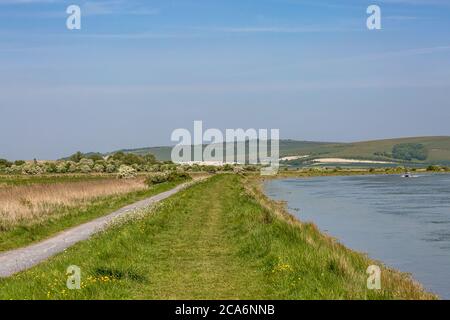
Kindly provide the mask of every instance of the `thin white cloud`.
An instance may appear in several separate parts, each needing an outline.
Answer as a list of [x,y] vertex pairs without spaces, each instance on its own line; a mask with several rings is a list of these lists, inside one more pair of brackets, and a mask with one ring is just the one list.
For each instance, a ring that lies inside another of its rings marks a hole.
[[300,33],[319,32],[327,30],[332,30],[321,27],[224,27],[222,28],[213,28],[209,30],[214,31],[234,33]]
[[418,20],[421,19],[419,20],[424,19],[416,16],[407,16],[398,15],[394,16],[385,16],[384,19],[398,21]]
[[34,4],[51,3],[55,3],[60,1],[58,0],[0,0],[0,5],[13,5],[30,4]]
[[[118,0],[107,0],[93,1],[87,0],[89,1],[79,1],[75,4],[80,5],[83,16],[106,15],[156,15],[160,14],[160,10],[156,8],[150,8],[141,2]],[[14,5],[37,4],[41,4],[66,3],[68,6],[72,2],[68,0],[0,0],[0,5]],[[31,12],[16,12],[12,13],[8,12],[4,15],[22,16],[27,17],[27,16],[47,18],[55,17],[59,17],[66,14],[64,11],[50,11]]]
[[119,33],[115,34],[109,33],[101,33],[81,34],[77,36],[85,38],[110,39],[134,40],[147,39],[160,39],[183,38],[193,38],[199,35],[192,34],[172,33],[159,33],[143,32],[141,33],[125,33],[121,34]]
[[450,6],[450,2],[447,0],[378,0],[382,3],[390,4],[407,5],[423,5],[446,6]]
[[190,28],[190,29],[208,32],[233,33],[249,33],[247,34],[256,33],[303,33],[326,32],[332,32],[349,31],[354,30],[349,28],[330,26],[332,27],[324,26],[237,26],[235,27],[229,26],[225,27],[194,27]]
[[149,8],[141,5],[137,5],[133,2],[129,1],[117,0],[108,0],[106,1],[87,1],[80,5],[83,15],[148,15],[156,15],[160,13],[160,10],[155,8]]
[[411,49],[379,53],[365,56],[362,58],[371,60],[376,59],[382,59],[387,58],[412,56],[421,55],[432,54],[444,52],[449,52],[450,50],[450,45],[446,45],[444,46],[427,47]]

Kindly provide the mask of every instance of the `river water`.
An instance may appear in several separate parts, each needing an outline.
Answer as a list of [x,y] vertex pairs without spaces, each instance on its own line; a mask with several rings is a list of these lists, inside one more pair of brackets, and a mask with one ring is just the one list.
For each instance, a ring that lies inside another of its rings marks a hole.
[[430,291],[445,299],[450,299],[450,174],[423,174],[413,178],[404,178],[392,175],[353,176],[341,177],[320,177],[296,179],[272,180],[265,183],[266,194],[274,199],[287,201],[290,212],[302,221],[312,221],[323,231],[336,238],[348,247],[367,254],[372,258],[380,260],[387,265],[404,272],[409,272]]

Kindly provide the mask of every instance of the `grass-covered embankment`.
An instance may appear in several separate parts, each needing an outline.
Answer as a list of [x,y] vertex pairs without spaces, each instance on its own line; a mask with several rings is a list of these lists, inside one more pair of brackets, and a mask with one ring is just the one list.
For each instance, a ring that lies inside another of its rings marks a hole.
[[24,219],[16,224],[11,226],[0,223],[0,252],[22,247],[44,239],[68,228],[87,222],[96,218],[110,213],[127,205],[171,189],[177,185],[183,182],[183,180],[167,182],[139,190],[125,193],[99,197],[94,194],[92,198],[87,201],[80,198],[79,203],[68,205],[49,206],[46,210],[52,213],[35,220],[31,220]]
[[[322,234],[312,224],[301,224],[290,216],[278,205],[259,193],[255,185],[240,175],[218,175],[185,190],[170,198],[152,212],[138,218],[113,227],[89,240],[76,245],[65,252],[30,270],[0,281],[0,299],[244,299],[411,299],[434,298],[423,291],[406,276],[397,272],[384,269],[382,275],[382,291],[369,291],[366,287],[367,276],[365,271],[372,262],[363,256],[349,250]],[[66,268],[71,265],[80,266],[82,274],[82,290],[68,290],[66,286]]]

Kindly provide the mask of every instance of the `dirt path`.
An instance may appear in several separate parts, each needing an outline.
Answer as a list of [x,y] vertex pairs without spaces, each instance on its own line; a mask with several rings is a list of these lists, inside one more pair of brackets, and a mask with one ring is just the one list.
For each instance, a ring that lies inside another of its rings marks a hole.
[[54,255],[63,251],[73,245],[79,242],[87,239],[94,234],[102,230],[115,219],[131,214],[137,210],[146,208],[173,195],[191,185],[194,182],[189,182],[180,185],[168,191],[156,195],[149,198],[124,207],[108,215],[99,218],[62,232],[55,236],[43,241],[26,247],[5,252],[0,254],[0,277],[8,277],[16,273],[30,268]]

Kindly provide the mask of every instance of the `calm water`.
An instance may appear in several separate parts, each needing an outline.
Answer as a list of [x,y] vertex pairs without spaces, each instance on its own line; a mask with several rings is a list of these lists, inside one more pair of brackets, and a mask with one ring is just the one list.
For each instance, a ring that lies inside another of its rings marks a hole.
[[446,299],[450,299],[450,175],[444,174],[428,175],[424,174],[410,179],[393,176],[320,177],[318,178],[275,180],[267,182],[265,188],[267,195],[275,199],[288,201],[289,211],[303,221],[312,221],[323,231],[337,238],[345,245],[360,252],[367,252],[369,256],[401,271],[409,272],[428,289]]

